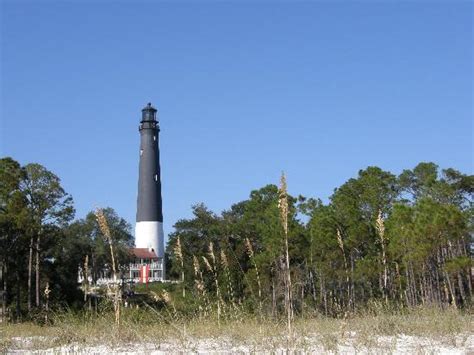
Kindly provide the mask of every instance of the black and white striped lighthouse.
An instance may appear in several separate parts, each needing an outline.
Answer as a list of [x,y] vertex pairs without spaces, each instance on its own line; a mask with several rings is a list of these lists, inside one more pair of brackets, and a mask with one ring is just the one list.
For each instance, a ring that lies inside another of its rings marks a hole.
[[137,209],[135,235],[135,243],[137,248],[146,248],[154,252],[161,261],[163,265],[163,272],[162,277],[165,278],[164,269],[164,244],[163,221],[160,170],[159,139],[159,124],[157,120],[157,111],[149,102],[146,107],[142,109],[142,118],[139,126],[140,138],[139,178],[138,183]]

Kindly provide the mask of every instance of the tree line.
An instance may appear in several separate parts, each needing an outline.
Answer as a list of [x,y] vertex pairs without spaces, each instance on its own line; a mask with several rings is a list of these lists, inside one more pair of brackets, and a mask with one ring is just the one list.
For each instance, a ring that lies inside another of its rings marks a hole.
[[[88,255],[91,277],[95,280],[99,279],[101,271],[111,266],[107,240],[103,238],[99,225],[93,211],[87,214],[86,218],[74,220],[75,211],[72,197],[62,188],[60,178],[41,165],[33,163],[22,166],[12,158],[0,158],[0,280],[2,308],[2,317],[18,320],[37,317],[44,309],[45,289],[52,304],[63,307],[82,307],[83,294],[78,287],[78,269],[84,262],[84,258]],[[119,262],[124,266],[129,258],[127,248],[133,245],[131,226],[111,208],[104,208],[103,212],[113,233]]]
[[[192,206],[193,217],[177,221],[169,238],[166,255],[168,278],[181,282],[164,296],[180,297],[184,309],[201,309],[215,305],[221,312],[221,307],[240,308],[260,314],[293,316],[313,312],[336,316],[362,309],[375,302],[391,307],[414,307],[420,305],[434,305],[459,308],[469,306],[472,299],[473,207],[474,177],[452,169],[441,169],[434,163],[420,163],[414,168],[405,170],[398,176],[377,167],[368,167],[336,189],[327,201],[301,196],[282,195],[282,188],[271,184],[251,192],[248,199],[234,204],[220,213],[212,212],[203,203]],[[0,256],[2,315],[17,320],[35,317],[44,310],[45,294],[54,307],[85,308],[84,294],[78,284],[78,269],[86,262],[93,284],[112,264],[109,246],[92,211],[83,218],[75,220],[74,199],[62,188],[60,178],[40,164],[21,165],[11,158],[2,158],[0,164]],[[131,257],[127,249],[133,245],[131,226],[110,207],[103,210],[108,225],[119,271],[123,270]]]
[[[326,204],[322,200],[300,196],[288,196],[287,226],[291,280],[288,276],[285,254],[285,230],[282,226],[281,209],[281,190],[275,185],[269,185],[251,192],[249,199],[236,203],[218,215],[202,204],[193,205],[193,218],[178,220],[170,237],[167,250],[171,260],[170,276],[183,281],[184,289],[198,293],[202,283],[211,291],[217,288],[213,280],[217,277],[220,285],[232,284],[232,292],[224,285],[219,296],[224,302],[243,304],[257,311],[275,315],[283,314],[289,297],[293,314],[303,314],[307,311],[316,311],[328,315],[339,315],[363,309],[372,302],[396,308],[426,305],[465,307],[472,301],[472,250],[474,177],[452,169],[440,170],[435,163],[420,163],[413,170],[407,169],[397,176],[378,167],[367,167],[335,190]],[[210,272],[196,273],[200,263],[211,257],[211,244],[213,254],[221,255],[221,262],[216,262]],[[288,282],[292,282],[289,296],[287,293]]]

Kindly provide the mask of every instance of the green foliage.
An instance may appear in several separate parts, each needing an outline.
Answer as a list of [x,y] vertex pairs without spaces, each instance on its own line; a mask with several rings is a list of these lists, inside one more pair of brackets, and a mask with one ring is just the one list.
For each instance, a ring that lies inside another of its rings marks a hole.
[[[3,272],[0,278],[2,289],[6,291],[6,303],[15,308],[15,317],[20,318],[24,312],[28,297],[28,291],[33,296],[33,290],[26,287],[29,274],[41,304],[44,289],[47,282],[51,290],[50,306],[64,304],[82,307],[82,294],[77,285],[78,267],[83,264],[85,255],[90,255],[95,277],[109,262],[110,254],[106,248],[106,244],[100,234],[96,219],[91,211],[86,218],[70,223],[75,214],[72,197],[64,191],[57,176],[39,164],[28,164],[23,167],[11,158],[2,158],[0,162],[0,267]],[[116,214],[113,209],[109,208],[104,210],[114,237],[119,262],[126,264],[129,258],[128,248],[133,244],[130,225]],[[30,311],[30,316],[41,311],[41,305],[38,309]],[[28,261],[32,264],[32,274],[28,273]]]
[[26,176],[22,183],[22,190],[28,201],[28,206],[31,214],[30,223],[33,228],[39,228],[43,225],[56,225],[65,226],[74,216],[74,210],[72,197],[66,193],[60,184],[60,179],[54,174],[39,164],[29,164],[24,167]]
[[[434,163],[421,163],[412,169],[404,170],[398,177],[377,167],[368,167],[334,190],[327,203],[318,199],[288,196],[288,238],[294,312],[303,316],[320,312],[328,315],[341,316],[380,306],[385,309],[398,310],[425,304],[468,308],[472,299],[472,254],[474,177],[450,168],[442,170]],[[150,284],[147,288],[139,284],[135,290],[142,298],[136,298],[136,302],[147,302],[170,313],[174,318],[184,314],[207,317],[219,309],[222,320],[235,319],[247,311],[262,317],[271,316],[277,319],[282,316],[285,293],[284,235],[278,207],[279,193],[276,185],[267,185],[250,193],[248,198],[232,205],[221,213],[212,212],[203,203],[192,206],[192,218],[178,220],[169,238],[166,253],[169,257],[168,277],[181,283]],[[38,164],[29,164],[23,167],[11,158],[2,158],[0,162],[0,264],[3,272],[2,287],[7,290],[6,304],[20,317],[26,308],[27,296],[28,261],[36,255],[41,272],[38,276],[41,293],[47,281],[51,290],[50,302],[53,308],[62,305],[76,309],[84,307],[83,295],[77,284],[77,273],[87,254],[91,278],[97,281],[102,271],[111,265],[110,252],[92,211],[85,218],[72,221],[74,210],[72,197],[63,190],[58,176]],[[125,267],[129,260],[129,247],[133,245],[131,226],[111,208],[105,208],[104,213],[110,228],[119,266]],[[178,236],[181,244],[182,263],[176,252]]]
[[[329,203],[303,197],[289,198],[290,212],[289,230],[292,278],[295,282],[294,292],[303,296],[295,299],[295,309],[301,313],[308,304],[326,313],[336,315],[363,307],[374,300],[383,299],[384,304],[402,307],[428,302],[457,306],[469,304],[471,298],[470,277],[470,241],[469,232],[472,228],[472,178],[449,168],[438,173],[438,166],[432,163],[421,163],[412,170],[406,170],[398,177],[377,167],[367,167],[334,191]],[[268,185],[258,190],[252,191],[248,199],[233,205],[220,215],[210,211],[202,204],[193,207],[194,218],[178,221],[167,248],[172,260],[172,276],[177,280],[179,265],[173,260],[173,250],[177,236],[181,238],[185,260],[185,287],[196,294],[192,257],[207,256],[207,247],[210,242],[232,257],[232,281],[235,285],[237,298],[246,304],[257,304],[257,268],[260,278],[265,309],[273,313],[281,311],[282,289],[281,268],[283,240],[278,209],[278,188],[274,185]],[[246,238],[250,241],[254,251],[255,270],[244,245]],[[211,275],[206,274],[205,284],[208,289],[212,289]],[[301,214],[309,218],[305,224],[298,219]],[[381,236],[378,223],[384,224]]]

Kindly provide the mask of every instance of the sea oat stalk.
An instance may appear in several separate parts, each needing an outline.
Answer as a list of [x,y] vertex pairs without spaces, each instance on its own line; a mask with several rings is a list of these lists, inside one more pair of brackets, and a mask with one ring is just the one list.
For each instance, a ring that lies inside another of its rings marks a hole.
[[350,283],[349,272],[346,255],[345,254],[345,249],[342,234],[339,228],[337,228],[336,233],[337,241],[343,257],[344,267],[345,272],[346,276],[347,292],[349,303],[351,303],[350,288]]
[[216,290],[217,306],[217,312],[218,326],[220,326],[221,308],[221,298],[219,285],[216,261],[216,257],[215,257],[213,244],[211,241],[209,244],[208,253],[209,257],[212,261],[212,265],[209,261],[205,256],[202,257],[205,264],[207,268],[213,275]]
[[83,280],[84,300],[85,304],[88,300],[89,307],[89,311],[91,308],[91,299],[89,293],[89,277],[88,279],[89,273],[89,258],[87,254],[85,257],[84,263]]
[[181,269],[181,273],[182,293],[184,299],[186,296],[186,292],[184,280],[185,277],[184,272],[184,262],[181,245],[180,238],[178,235],[177,241],[175,245],[174,252],[176,258],[180,264]]
[[227,281],[227,286],[228,292],[232,307],[235,309],[237,307],[235,303],[235,300],[233,287],[232,280],[230,272],[228,260],[224,250],[221,250],[220,257],[221,264],[224,271],[226,275]]
[[203,295],[205,291],[204,288],[202,273],[200,269],[199,259],[195,256],[193,256],[193,264],[195,280],[196,288],[198,292],[199,295]]
[[[207,316],[207,314],[209,303],[207,299],[207,296],[204,283],[203,276],[200,265],[199,260],[194,254],[193,256],[193,266],[195,279],[194,279],[198,297],[204,301],[205,311],[204,315]],[[202,310],[202,306],[199,306],[199,309]]]
[[46,301],[45,304],[45,323],[48,324],[49,308],[49,296],[51,292],[50,288],[49,287],[49,282],[47,282],[46,285],[46,287],[44,291]]
[[172,306],[174,313],[176,313],[176,309],[174,303],[170,294],[165,290],[163,290],[162,293],[161,298],[164,302],[165,304],[170,305]]
[[255,255],[253,247],[249,239],[250,238],[245,238],[245,240],[244,241],[247,253],[255,269],[256,274],[256,278],[258,289],[259,302],[260,312],[262,311],[262,297],[261,284],[260,280],[258,267],[256,262],[255,259]]
[[285,248],[286,270],[286,290],[285,299],[287,315],[287,321],[288,333],[291,338],[292,331],[292,318],[293,314],[292,307],[292,289],[290,267],[289,251],[288,240],[288,201],[287,186],[286,177],[284,173],[282,173],[280,181],[279,197],[279,201],[278,205],[280,212],[281,223],[282,223],[284,234]]
[[98,208],[95,213],[100,229],[109,244],[112,263],[113,276],[114,282],[114,292],[113,301],[115,313],[115,320],[117,325],[120,325],[120,317],[121,295],[120,288],[118,284],[117,271],[115,260],[113,244],[112,236],[105,216],[102,209]]
[[376,229],[380,240],[382,256],[383,276],[383,291],[386,302],[388,302],[387,293],[388,274],[387,267],[386,249],[385,230],[384,222],[382,212],[380,209],[376,221]]

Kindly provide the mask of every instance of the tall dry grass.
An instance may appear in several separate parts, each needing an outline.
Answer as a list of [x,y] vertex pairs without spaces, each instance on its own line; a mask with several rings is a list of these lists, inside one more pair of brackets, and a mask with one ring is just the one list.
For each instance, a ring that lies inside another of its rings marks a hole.
[[379,210],[375,225],[376,227],[377,233],[380,239],[380,241],[382,256],[381,261],[382,259],[383,276],[382,292],[386,303],[388,303],[388,296],[387,291],[388,287],[388,276],[387,263],[386,248],[385,227],[382,212],[383,211]]
[[180,266],[181,270],[182,295],[184,299],[186,296],[185,280],[184,267],[184,261],[181,243],[180,238],[178,235],[177,241],[173,250],[175,256]]
[[218,325],[220,325],[222,307],[223,301],[221,295],[219,284],[216,257],[214,251],[214,246],[212,242],[210,242],[208,248],[208,254],[209,258],[212,262],[212,263],[204,256],[202,256],[205,265],[208,270],[212,275],[215,286],[216,297],[217,313],[217,317]]
[[[385,343],[380,340],[391,336],[394,341],[411,337],[421,337],[420,347],[414,349],[415,353],[432,352],[424,348],[426,343],[438,342],[452,348],[466,347],[473,332],[473,315],[453,309],[420,308],[402,312],[386,312],[383,304],[374,304],[366,312],[352,315],[346,319],[336,319],[314,314],[305,318],[294,318],[293,329],[294,336],[291,348],[287,348],[286,337],[287,329],[285,324],[271,318],[265,319],[245,313],[236,321],[223,321],[219,327],[213,315],[202,319],[191,317],[171,317],[165,312],[151,311],[147,308],[137,309],[124,308],[122,315],[122,327],[114,329],[109,326],[114,320],[114,312],[106,308],[97,314],[86,312],[77,313],[69,311],[51,314],[52,325],[48,327],[27,323],[2,325],[0,329],[0,352],[4,353],[32,351],[39,351],[65,345],[78,345],[77,353],[81,347],[102,345],[121,351],[131,344],[148,344],[156,349],[173,352],[196,352],[196,343],[210,344],[220,341],[228,351],[243,346],[251,352],[274,352],[297,351],[302,353],[319,351],[336,353],[345,350],[350,343],[355,352],[370,353],[392,353],[394,349],[392,340]],[[208,353],[214,350],[207,348]]]
[[234,289],[231,275],[229,265],[228,259],[223,249],[221,249],[220,256],[220,260],[221,266],[224,271],[226,277],[227,283],[227,290],[228,296],[232,309],[236,310],[237,306],[235,300]]
[[263,308],[262,301],[262,289],[259,271],[257,263],[256,263],[254,250],[251,242],[249,238],[245,238],[244,242],[246,251],[249,258],[255,270],[258,290],[259,313],[262,313],[262,306]]
[[343,260],[344,269],[346,277],[347,299],[348,297],[349,306],[350,306],[352,302],[350,286],[350,278],[349,274],[350,274],[347,260],[346,255],[345,247],[343,237],[342,239],[342,234],[339,228],[337,228],[336,232],[336,236],[338,244],[342,254]]
[[[199,259],[193,254],[193,259],[194,281],[198,297],[199,311],[199,318],[206,317],[210,312],[210,303],[207,294],[204,282],[203,275],[200,264]],[[200,305],[204,304],[204,308]]]
[[288,215],[289,211],[288,206],[288,198],[286,177],[284,173],[282,173],[280,181],[279,196],[279,201],[278,205],[280,212],[281,223],[282,223],[284,234],[284,246],[286,274],[285,291],[285,306],[287,314],[287,322],[288,334],[291,338],[292,332],[293,304],[292,293],[291,273],[290,266],[290,262],[288,240]]
[[[105,238],[108,243],[111,257],[114,282],[110,294],[111,294],[114,307],[115,315],[115,323],[120,327],[120,316],[122,299],[121,294],[118,275],[117,274],[117,267],[116,263],[112,236],[105,216],[102,209],[97,208],[95,212],[96,218],[100,229]],[[109,285],[106,286],[109,288]]]

